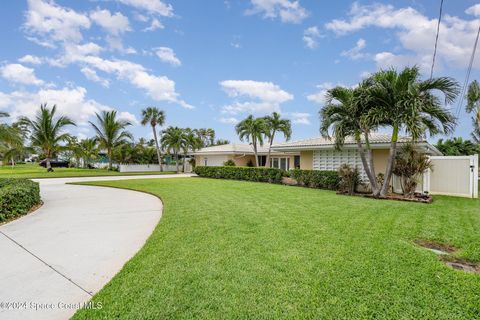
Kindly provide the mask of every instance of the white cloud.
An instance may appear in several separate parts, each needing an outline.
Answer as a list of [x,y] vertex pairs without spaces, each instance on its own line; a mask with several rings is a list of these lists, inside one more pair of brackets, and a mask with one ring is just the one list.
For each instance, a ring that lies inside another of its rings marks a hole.
[[181,61],[176,57],[175,53],[171,48],[165,47],[157,47],[159,48],[154,48],[155,53],[161,61],[171,64],[173,66],[179,66],[181,65]]
[[107,110],[112,108],[101,104],[93,100],[86,98],[86,89],[82,87],[77,87],[73,88],[64,88],[59,90],[49,89],[42,89],[36,92],[16,91],[9,93],[4,93],[0,92],[0,106],[7,109],[14,120],[20,116],[33,117],[38,109],[41,103],[48,103],[49,106],[57,105],[58,113],[60,114],[67,115],[79,124],[86,124],[90,117],[101,110]]
[[88,67],[83,67],[81,70],[81,71],[87,79],[91,80],[92,81],[100,83],[103,86],[108,88],[109,86],[109,81],[106,79],[100,77],[96,72],[96,71]]
[[313,94],[311,94],[307,96],[307,100],[319,104],[324,104],[325,102],[325,96],[328,90],[336,86],[331,83],[332,82],[325,82],[316,86],[319,91]]
[[248,80],[226,80],[219,83],[229,97],[247,99],[247,101],[235,101],[231,104],[223,107],[222,112],[231,114],[246,113],[257,113],[255,114],[269,113],[275,111],[280,112],[280,104],[294,99],[293,95],[283,90],[277,85],[270,82],[263,82]]
[[367,55],[362,51],[366,46],[366,41],[362,38],[360,38],[356,43],[355,47],[351,49],[342,52],[341,55],[349,58],[353,60],[357,60],[365,57]]
[[143,10],[151,14],[154,14],[166,17],[173,17],[173,7],[169,4],[167,4],[160,0],[116,0],[126,5],[134,7],[140,10]]
[[17,60],[22,63],[27,63],[35,65],[38,65],[42,63],[42,59],[36,56],[28,55],[26,55]]
[[28,0],[28,9],[26,13],[26,20],[23,26],[26,31],[30,34],[39,36],[41,38],[31,37],[31,39],[40,43],[48,44],[48,39],[55,41],[61,41],[78,42],[82,40],[81,29],[86,29],[90,28],[90,19],[84,14],[78,13],[71,9],[62,7],[56,4],[53,0],[49,1],[39,0]]
[[292,123],[296,124],[300,124],[309,125],[310,123],[310,119],[311,115],[310,113],[298,112],[293,112],[285,114],[292,119]]
[[153,31],[157,29],[162,29],[164,28],[163,24],[158,20],[159,19],[153,18],[149,27],[144,28],[142,31],[146,32],[151,31]]
[[[430,19],[411,7],[396,9],[391,5],[380,4],[364,5],[354,3],[351,8],[348,19],[335,19],[325,25],[326,29],[331,30],[339,35],[348,34],[369,27],[385,28],[398,30],[397,35],[402,47],[409,52],[397,54],[388,51],[377,53],[374,57],[380,67],[384,61],[392,62],[394,66],[398,66],[406,62],[423,65],[424,69],[428,69],[428,64],[423,63],[427,60],[431,63],[437,25],[437,17]],[[455,16],[445,15],[442,20],[440,36],[437,51],[438,68],[443,66],[450,67],[464,68],[471,54],[471,50],[478,28],[478,19],[465,20]],[[467,9],[468,14],[477,15],[479,7],[473,6]],[[480,68],[480,60],[476,59],[475,67]]]
[[35,74],[34,69],[26,67],[20,64],[9,64],[5,65],[0,68],[0,75],[7,80],[13,82],[28,85],[42,85],[44,82],[36,77]]
[[313,49],[317,47],[318,43],[318,39],[322,37],[317,26],[313,26],[304,30],[303,36],[303,40],[307,48]]
[[126,32],[131,31],[130,24],[128,18],[121,13],[117,12],[112,15],[109,10],[96,8],[96,11],[91,12],[90,15],[91,20],[93,21],[104,29],[110,34],[117,36],[121,35],[121,34]]
[[119,119],[125,120],[128,121],[133,124],[138,124],[140,123],[134,114],[133,114],[129,112],[123,111],[125,112],[120,112],[118,115]]
[[236,118],[232,117],[223,117],[218,120],[221,122],[221,123],[234,125],[238,123],[240,121]]
[[286,0],[251,0],[252,7],[246,11],[246,14],[262,14],[264,18],[274,19],[279,17],[282,22],[293,23],[299,23],[303,21],[308,15],[308,11],[300,5],[300,1]]
[[480,3],[478,4],[476,4],[470,7],[466,10],[465,9],[465,13],[472,15],[476,17],[480,16]]

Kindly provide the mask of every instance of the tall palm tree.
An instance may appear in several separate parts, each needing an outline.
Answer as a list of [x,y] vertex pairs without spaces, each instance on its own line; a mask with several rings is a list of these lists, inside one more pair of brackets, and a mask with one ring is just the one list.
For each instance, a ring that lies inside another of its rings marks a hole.
[[132,124],[128,121],[117,118],[117,111],[113,110],[111,111],[103,111],[100,113],[96,113],[97,123],[89,122],[95,130],[98,142],[101,148],[106,149],[109,162],[108,167],[110,171],[112,169],[113,155],[114,149],[125,143],[129,140],[133,140],[133,135],[124,129]]
[[279,113],[273,111],[272,115],[264,117],[265,123],[265,135],[268,139],[269,146],[265,166],[270,168],[270,158],[272,145],[276,134],[278,132],[282,133],[287,141],[290,139],[292,131],[291,128],[291,121],[287,119],[282,119]]
[[474,129],[471,135],[474,140],[478,143],[480,143],[480,86],[478,81],[474,80],[469,86],[467,94],[467,100],[466,113],[474,113],[473,121],[473,125]]
[[62,145],[60,143],[66,141],[70,135],[62,130],[67,126],[76,124],[68,117],[64,116],[55,117],[57,108],[55,104],[50,110],[46,104],[42,104],[39,111],[37,113],[34,120],[32,120],[26,117],[21,117],[19,120],[19,124],[25,127],[30,134],[30,139],[32,146],[41,149],[46,158],[46,167],[48,172],[53,171],[51,164],[51,160],[54,155],[62,149]]
[[437,90],[445,96],[445,103],[453,103],[459,92],[459,85],[454,79],[446,77],[433,78],[421,81],[418,66],[404,68],[400,73],[393,69],[380,71],[373,75],[374,85],[370,91],[376,106],[368,114],[369,121],[384,126],[388,126],[392,128],[391,142],[384,183],[380,191],[380,196],[385,196],[388,191],[392,174],[396,152],[399,132],[403,129],[415,141],[420,138],[428,131],[431,136],[441,133],[447,134],[451,132],[455,125],[455,117],[443,106],[439,97],[434,94]]
[[186,166],[186,161],[185,161],[187,154],[189,151],[193,152],[199,149],[203,146],[202,142],[192,129],[188,128],[185,128],[183,134],[183,139],[184,141],[182,151],[183,149],[183,154],[184,158],[183,163],[183,172],[185,172]]
[[194,131],[202,142],[202,146],[205,147],[211,146],[215,144],[215,130],[211,128],[202,128],[198,129],[194,129]]
[[171,154],[173,153],[176,163],[176,168],[177,174],[179,171],[179,154],[185,147],[185,143],[184,130],[178,127],[171,127],[171,126],[164,130],[161,139],[162,146]]
[[366,116],[373,106],[368,98],[368,90],[371,85],[370,80],[365,80],[358,85],[355,89],[342,87],[336,87],[327,91],[326,98],[326,104],[320,111],[321,126],[320,131],[324,137],[330,137],[329,131],[331,128],[337,150],[343,146],[346,137],[350,136],[354,137],[364,170],[369,181],[373,194],[378,195],[380,190],[377,182],[373,160],[373,156],[369,141],[369,134],[376,127],[367,121]]
[[165,112],[155,107],[148,107],[142,111],[142,119],[141,124],[145,126],[148,122],[152,128],[154,137],[157,154],[160,171],[163,171],[161,153],[157,136],[156,126],[163,126],[165,122]]
[[263,137],[265,134],[265,118],[254,118],[253,115],[249,115],[248,117],[240,122],[236,126],[236,131],[239,136],[239,139],[242,141],[246,140],[247,142],[251,142],[254,151],[256,167],[259,167],[258,154],[258,145],[263,146]]

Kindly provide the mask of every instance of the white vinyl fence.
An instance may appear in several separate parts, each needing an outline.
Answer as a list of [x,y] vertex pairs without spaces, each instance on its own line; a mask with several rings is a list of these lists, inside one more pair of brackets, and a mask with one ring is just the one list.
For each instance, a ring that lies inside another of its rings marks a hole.
[[[428,170],[421,178],[417,188],[417,192],[428,192],[431,194],[445,195],[474,198],[478,198],[478,159],[478,155],[470,156],[430,156],[429,158],[433,165],[433,170]],[[395,192],[401,192],[399,177],[394,177],[393,186]]]
[[[124,173],[131,172],[156,172],[160,171],[159,169],[159,165],[157,164],[120,164],[118,165],[119,169],[119,172],[126,172]],[[163,171],[176,171],[176,166],[174,165],[163,165]],[[191,172],[192,170],[191,165],[187,162],[185,172]],[[179,170],[183,170],[183,164],[179,164]]]

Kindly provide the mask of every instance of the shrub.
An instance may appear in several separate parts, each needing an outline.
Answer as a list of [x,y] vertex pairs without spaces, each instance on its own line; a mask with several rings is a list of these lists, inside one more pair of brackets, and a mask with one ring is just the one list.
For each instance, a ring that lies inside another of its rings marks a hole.
[[34,206],[41,202],[39,184],[30,180],[24,179],[0,179],[0,222],[3,221],[8,220],[17,216],[26,214]]
[[353,195],[361,181],[358,169],[357,168],[353,168],[346,164],[342,164],[338,169],[338,173],[340,180],[339,187],[339,191],[342,192],[348,193],[349,195]]
[[298,184],[303,186],[315,188],[334,190],[337,190],[339,185],[340,180],[338,172],[334,171],[306,170],[296,169],[290,170],[290,176],[297,181]]
[[234,161],[230,159],[230,160],[225,161],[223,164],[225,166],[236,166],[235,162]]
[[198,166],[193,170],[198,176],[211,178],[224,179],[240,180],[260,182],[278,183],[282,183],[282,177],[286,176],[286,172],[280,169],[270,168],[244,167],[218,166]]

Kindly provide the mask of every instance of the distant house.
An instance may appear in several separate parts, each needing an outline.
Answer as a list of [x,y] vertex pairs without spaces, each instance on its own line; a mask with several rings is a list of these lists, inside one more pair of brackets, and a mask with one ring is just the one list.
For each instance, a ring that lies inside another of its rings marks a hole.
[[[220,145],[203,148],[191,154],[195,157],[195,162],[197,166],[222,166],[226,161],[231,160],[238,166],[255,165],[255,158],[253,148],[250,144],[227,144],[225,145]],[[271,157],[270,156],[271,167],[287,170],[295,168],[300,168],[300,152],[278,152],[272,150]],[[265,166],[268,151],[268,147],[258,147],[259,166]]]
[[[363,179],[367,180],[366,177],[356,143],[352,137],[347,138],[341,150],[336,150],[334,140],[321,137],[296,141],[273,145],[273,151],[281,153],[298,153],[300,156],[300,169],[311,170],[337,170],[340,165],[345,164],[358,168]],[[391,136],[387,134],[373,133],[369,136],[369,140],[372,150],[374,164],[376,173],[385,173],[387,161],[389,154],[390,142]],[[418,141],[416,145],[418,149],[426,154],[435,156],[442,155],[440,151],[426,141]],[[404,144],[412,140],[410,137],[399,137],[397,145],[397,150]]]
[[[362,178],[366,178],[356,144],[353,138],[347,138],[341,150],[335,150],[334,140],[321,137],[309,139],[289,142],[273,145],[271,156],[271,166],[275,168],[279,168],[287,170],[297,168],[308,170],[337,170],[340,165],[346,164],[359,169]],[[203,148],[193,153],[197,166],[221,166],[228,160],[234,161],[237,166],[246,166],[249,162],[254,165],[255,161],[253,149],[251,145],[245,144],[228,144]],[[369,139],[372,150],[376,174],[385,172],[390,145],[390,134],[372,133]],[[420,141],[415,145],[423,152],[429,155],[442,155],[440,151],[426,141]],[[261,166],[265,165],[268,147],[258,147],[259,162]],[[398,144],[398,148],[407,142],[411,141],[411,137],[399,137]]]

